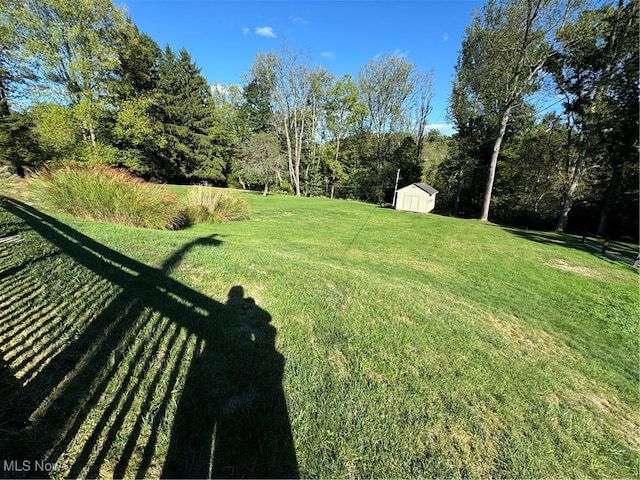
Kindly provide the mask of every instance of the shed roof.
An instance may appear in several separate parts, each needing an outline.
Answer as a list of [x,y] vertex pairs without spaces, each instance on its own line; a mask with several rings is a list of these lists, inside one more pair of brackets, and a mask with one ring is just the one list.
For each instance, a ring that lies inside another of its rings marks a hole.
[[[432,195],[439,193],[436,189],[429,185],[425,183],[421,182],[416,182],[412,184],[410,184],[419,188],[429,194]],[[405,188],[407,187],[402,187]]]

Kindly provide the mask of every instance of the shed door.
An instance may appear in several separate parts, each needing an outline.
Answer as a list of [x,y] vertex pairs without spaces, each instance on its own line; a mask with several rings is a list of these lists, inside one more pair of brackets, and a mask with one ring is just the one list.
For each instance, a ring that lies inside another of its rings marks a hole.
[[414,212],[419,212],[419,204],[420,196],[418,195],[404,195],[403,209],[406,210]]

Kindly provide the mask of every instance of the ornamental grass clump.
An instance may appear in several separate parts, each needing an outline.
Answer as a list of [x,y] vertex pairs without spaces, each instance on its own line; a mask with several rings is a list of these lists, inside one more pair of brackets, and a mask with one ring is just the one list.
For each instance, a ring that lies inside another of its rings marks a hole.
[[10,177],[0,177],[0,199],[4,196],[14,197],[19,190],[18,187],[20,179],[14,176]]
[[87,165],[72,163],[41,172],[30,179],[27,189],[28,200],[42,207],[82,218],[131,226],[161,229],[177,229],[186,225],[187,221],[175,195],[162,186],[147,183],[123,171],[102,165]]
[[190,190],[186,200],[186,216],[191,223],[220,223],[225,221],[250,219],[249,209],[245,200],[235,197],[228,190],[199,186]]

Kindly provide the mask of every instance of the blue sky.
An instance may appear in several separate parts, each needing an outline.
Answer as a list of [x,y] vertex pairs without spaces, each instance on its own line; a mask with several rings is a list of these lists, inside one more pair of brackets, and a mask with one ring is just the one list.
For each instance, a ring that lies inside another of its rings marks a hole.
[[[168,43],[174,49],[185,47],[210,83],[241,84],[257,52],[281,49],[284,41],[294,48],[307,49],[315,63],[324,66],[338,77],[349,72],[355,77],[362,66],[377,55],[384,53],[404,55],[421,70],[435,69],[435,96],[429,122],[433,124],[446,124],[446,108],[455,66],[465,27],[470,23],[472,11],[484,2],[475,0],[317,1],[288,1],[150,0],[114,0],[117,5],[124,6],[140,29],[154,38],[161,47]],[[451,133],[450,129],[443,129],[443,133]]]

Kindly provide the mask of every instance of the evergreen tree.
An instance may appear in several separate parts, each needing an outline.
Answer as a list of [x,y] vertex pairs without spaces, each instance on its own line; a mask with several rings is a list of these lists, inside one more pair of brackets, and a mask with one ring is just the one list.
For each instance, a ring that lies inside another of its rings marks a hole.
[[210,89],[200,70],[192,61],[187,51],[183,48],[177,55],[167,46],[158,69],[158,96],[153,117],[160,122],[159,142],[156,154],[158,173],[164,178],[223,180],[224,159],[216,154],[210,130],[215,126],[214,109]]
[[244,102],[240,108],[239,114],[246,128],[245,137],[253,133],[274,131],[274,114],[271,107],[271,92],[268,86],[264,82],[257,78],[253,78],[244,88],[242,94]]
[[14,165],[21,176],[26,168],[34,168],[43,162],[42,152],[35,138],[33,131],[34,129],[31,115],[24,113],[12,112],[5,115],[0,112],[0,165]]

